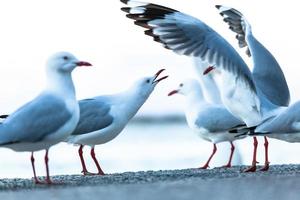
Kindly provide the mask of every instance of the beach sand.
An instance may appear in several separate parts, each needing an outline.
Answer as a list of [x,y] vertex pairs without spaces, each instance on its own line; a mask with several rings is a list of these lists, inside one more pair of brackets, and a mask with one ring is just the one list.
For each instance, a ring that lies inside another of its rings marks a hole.
[[102,199],[116,200],[118,199],[127,200],[131,199],[148,200],[161,199],[165,200],[184,199],[207,199],[211,200],[218,199],[242,200],[265,199],[270,199],[274,200],[279,199],[292,200],[299,199],[300,185],[300,165],[273,165],[268,172],[244,173],[240,173],[246,166],[240,166],[229,169],[217,168],[206,170],[191,169],[158,171],[136,172],[127,172],[119,174],[110,174],[103,176],[87,176],[75,175],[53,176],[54,181],[64,182],[55,186],[40,185],[34,185],[30,179],[0,179],[0,200],[21,199],[31,200],[58,199]]

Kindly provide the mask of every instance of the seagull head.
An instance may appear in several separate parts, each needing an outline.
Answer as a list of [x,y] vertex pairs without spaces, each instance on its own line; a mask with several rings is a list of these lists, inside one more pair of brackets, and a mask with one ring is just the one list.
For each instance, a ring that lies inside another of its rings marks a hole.
[[84,61],[79,61],[75,56],[70,53],[66,52],[59,52],[57,53],[56,53],[49,58],[47,62],[47,66],[48,70],[53,71],[64,73],[68,72],[72,72],[76,67],[89,66],[93,66],[89,63]]
[[188,79],[179,84],[178,88],[169,92],[168,96],[171,96],[175,94],[181,94],[186,96],[191,93],[196,91],[197,92],[202,92],[201,87],[198,81],[194,79]]
[[149,96],[154,89],[156,85],[167,78],[168,78],[168,76],[164,76],[160,77],[160,76],[165,69],[162,69],[160,70],[154,74],[154,76],[149,77],[145,77],[138,80],[135,84],[140,92],[141,95],[145,96]]

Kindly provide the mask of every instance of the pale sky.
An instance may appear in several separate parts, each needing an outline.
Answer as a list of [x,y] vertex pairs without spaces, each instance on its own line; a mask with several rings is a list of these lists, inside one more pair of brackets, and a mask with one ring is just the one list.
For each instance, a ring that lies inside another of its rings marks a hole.
[[[191,59],[184,56],[179,56],[165,49],[143,34],[143,29],[134,25],[132,20],[127,19],[120,8],[124,5],[117,0],[102,1],[96,0],[51,0],[46,1],[34,0],[12,0],[8,1],[0,1],[0,22],[1,26],[0,39],[0,113],[9,113],[35,96],[43,88],[45,79],[44,72],[44,65],[48,56],[57,51],[68,51],[74,54],[80,59],[91,62],[94,66],[93,68],[76,69],[74,76],[78,99],[86,98],[109,93],[114,93],[125,89],[137,78],[146,75],[152,75],[159,69],[163,67],[167,69],[166,74],[170,75],[169,79],[157,87],[150,99],[142,109],[140,113],[154,113],[165,114],[181,111],[183,98],[166,96],[168,92],[176,87],[180,81],[186,78],[196,76],[193,72]],[[298,58],[300,39],[298,39],[300,32],[298,28],[300,15],[297,4],[293,4],[294,1],[260,1],[238,0],[215,1],[209,0],[153,0],[152,2],[171,7],[199,18],[209,25],[226,38],[237,49],[237,43],[234,38],[235,36],[223,21],[214,5],[221,4],[234,7],[242,12],[251,24],[254,35],[261,42],[272,52],[280,64],[287,78],[291,93],[293,102],[300,99],[299,89],[300,89]],[[244,55],[244,50],[238,51]]]

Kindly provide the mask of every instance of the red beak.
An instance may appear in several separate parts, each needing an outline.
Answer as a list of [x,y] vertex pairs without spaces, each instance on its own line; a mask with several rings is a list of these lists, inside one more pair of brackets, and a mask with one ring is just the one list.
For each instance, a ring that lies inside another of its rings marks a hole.
[[92,66],[93,65],[88,62],[82,61],[80,61],[75,64],[79,67],[85,66],[88,67],[88,66]]
[[167,95],[170,96],[171,96],[178,93],[178,90],[174,90],[172,91]]
[[203,75],[207,75],[209,73],[216,68],[213,66],[209,66],[203,73]]

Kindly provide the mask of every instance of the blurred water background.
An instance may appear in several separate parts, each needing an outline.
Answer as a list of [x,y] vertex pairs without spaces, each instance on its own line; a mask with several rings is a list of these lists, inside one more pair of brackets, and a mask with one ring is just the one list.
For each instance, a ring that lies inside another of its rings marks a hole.
[[[118,0],[105,2],[97,0],[78,1],[60,0],[45,1],[33,0],[24,1],[12,0],[0,2],[0,19],[2,30],[0,37],[0,53],[1,57],[0,74],[0,114],[9,114],[22,105],[33,98],[44,86],[44,64],[49,55],[57,51],[64,50],[72,52],[81,59],[91,62],[95,67],[87,69],[76,69],[73,75],[78,99],[88,98],[98,95],[118,92],[127,88],[133,81],[142,76],[151,76],[161,68],[167,68],[166,74],[170,75],[169,79],[159,85],[140,111],[138,115],[115,140],[95,148],[103,169],[107,173],[131,171],[190,168],[194,168],[204,164],[211,152],[213,145],[198,138],[187,126],[182,115],[184,102],[182,97],[166,97],[183,79],[196,76],[193,70],[191,59],[184,56],[179,56],[155,43],[150,38],[143,35],[143,29],[134,25],[131,20],[126,19],[125,14],[120,11],[122,5]],[[252,64],[251,59],[245,57],[244,49],[239,49],[234,35],[223,21],[215,8],[215,4],[223,4],[235,7],[245,14],[252,26],[253,33],[273,54],[281,65],[287,79],[291,91],[292,103],[300,99],[299,87],[300,88],[298,59],[299,45],[299,29],[295,28],[299,18],[298,7],[292,3],[280,2],[257,1],[235,0],[192,0],[188,2],[180,0],[153,0],[152,2],[172,7],[200,18],[221,34],[239,51],[251,68]],[[50,151],[50,164],[51,174],[78,174],[81,169],[76,147],[63,143],[53,147]],[[0,148],[0,178],[9,177],[31,177],[32,173],[29,153],[17,153],[10,150]],[[270,140],[270,158],[271,164],[278,164],[299,163],[300,144],[292,144],[275,140]],[[234,159],[234,164],[250,164],[252,157],[252,140],[250,138],[235,142],[237,149]],[[223,165],[228,161],[230,145],[226,143],[218,145],[219,150],[212,162],[211,167]],[[36,167],[39,175],[45,175],[43,160],[44,152],[37,152],[36,157]],[[94,164],[89,156],[89,149],[85,148],[88,168],[95,172]],[[263,140],[260,139],[258,160],[263,164]],[[286,30],[293,30],[289,32],[290,37],[286,37]]]
[[[196,168],[204,164],[212,151],[212,144],[202,140],[188,128],[182,117],[172,117],[168,119],[147,118],[143,119],[138,118],[132,121],[116,139],[106,144],[96,146],[96,153],[103,170],[107,173],[113,173],[130,171],[175,169]],[[50,171],[52,175],[69,174],[79,174],[81,170],[81,166],[77,152],[78,147],[62,143],[51,148],[50,153]],[[27,178],[32,177],[32,173],[30,161],[30,153],[17,153],[7,149],[1,149],[0,154],[0,178]],[[300,152],[299,144],[291,144],[275,140],[270,140],[270,158],[271,164],[281,164],[296,163],[299,159],[298,155]],[[247,164],[251,164],[252,154],[252,138],[236,141],[236,150],[233,163],[234,165]],[[211,163],[211,167],[216,167],[224,165],[228,161],[230,147],[229,143],[220,143],[216,154]],[[44,158],[44,151],[35,152],[37,172],[40,175],[45,175]],[[87,146],[84,151],[87,166],[90,171],[96,172],[96,168],[89,154],[91,149]],[[258,152],[258,160],[262,165],[264,160],[263,149],[263,141],[261,137]]]

